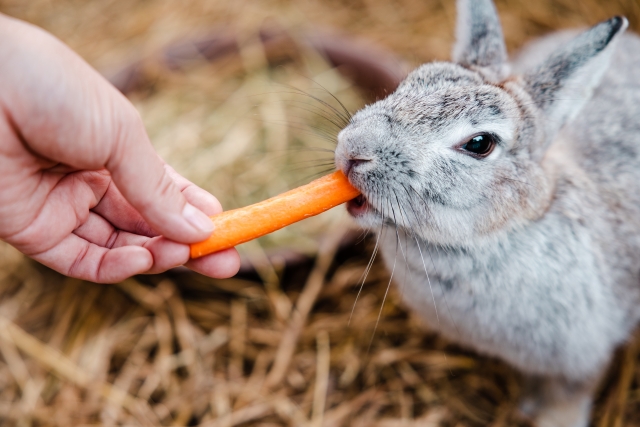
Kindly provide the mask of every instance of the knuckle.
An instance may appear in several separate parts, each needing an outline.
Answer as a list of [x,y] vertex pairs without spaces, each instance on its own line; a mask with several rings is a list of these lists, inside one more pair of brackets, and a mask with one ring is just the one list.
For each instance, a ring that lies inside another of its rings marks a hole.
[[120,231],[118,230],[114,230],[106,241],[105,246],[108,249],[112,249],[117,242],[120,235]]
[[86,270],[88,258],[88,255],[90,251],[90,246],[87,242],[87,244],[83,246],[81,250],[76,256],[73,262],[67,270],[66,275],[82,279],[87,278]]
[[141,218],[141,219],[137,220],[133,225],[133,232],[139,235],[149,237],[154,237],[158,235],[145,220]]
[[171,197],[177,195],[177,190],[176,185],[172,178],[168,174],[164,173],[166,174],[162,174],[157,187],[158,195],[163,199]]

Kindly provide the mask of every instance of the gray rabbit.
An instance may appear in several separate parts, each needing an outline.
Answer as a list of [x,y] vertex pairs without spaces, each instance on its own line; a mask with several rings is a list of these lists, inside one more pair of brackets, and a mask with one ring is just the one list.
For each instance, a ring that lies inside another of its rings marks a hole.
[[508,60],[497,12],[490,0],[462,0],[458,2],[457,42],[453,51],[454,62],[436,62],[423,65],[411,73],[390,96],[357,112],[338,138],[335,163],[364,195],[347,205],[353,217],[380,235],[381,254],[402,290],[403,301],[448,339],[509,362],[530,378],[531,390],[521,407],[541,426],[587,426],[594,391],[616,348],[628,338],[640,318],[640,37],[623,33],[628,24],[624,17],[615,17],[584,32],[557,33],[533,43],[512,64]]

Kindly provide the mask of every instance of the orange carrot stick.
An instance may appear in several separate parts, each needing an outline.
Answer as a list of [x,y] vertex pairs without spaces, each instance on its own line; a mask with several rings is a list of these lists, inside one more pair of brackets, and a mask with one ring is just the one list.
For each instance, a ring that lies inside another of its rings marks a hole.
[[340,204],[344,203],[358,196],[360,192],[352,187],[342,172],[338,171],[331,174],[315,180],[310,183],[264,201],[243,208],[227,211],[211,217],[214,224],[214,232],[207,240],[191,245],[191,257],[196,258],[233,247],[244,242],[257,238],[309,217],[317,215]]

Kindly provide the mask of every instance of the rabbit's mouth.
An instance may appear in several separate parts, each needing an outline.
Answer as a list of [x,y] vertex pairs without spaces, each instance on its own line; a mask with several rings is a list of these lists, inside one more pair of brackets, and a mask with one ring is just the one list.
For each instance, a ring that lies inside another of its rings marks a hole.
[[371,206],[368,202],[365,196],[361,194],[355,198],[347,202],[347,210],[352,216],[357,217],[364,215],[369,210]]

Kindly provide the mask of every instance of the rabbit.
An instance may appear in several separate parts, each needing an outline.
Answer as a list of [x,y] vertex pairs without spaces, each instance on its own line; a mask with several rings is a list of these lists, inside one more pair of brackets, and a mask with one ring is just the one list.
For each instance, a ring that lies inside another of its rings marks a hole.
[[587,427],[595,391],[617,347],[629,338],[640,317],[640,77],[640,37],[624,32],[629,22],[623,17],[614,17],[582,32],[566,31],[532,42],[514,62],[509,62],[496,8],[490,0],[459,0],[453,61],[426,63],[411,72],[392,94],[356,112],[338,136],[334,163],[363,195],[348,203],[348,210],[360,225],[376,231],[382,255],[395,283],[402,288],[402,300],[440,334],[482,354],[500,358],[523,372],[529,386],[520,408],[540,427]]

